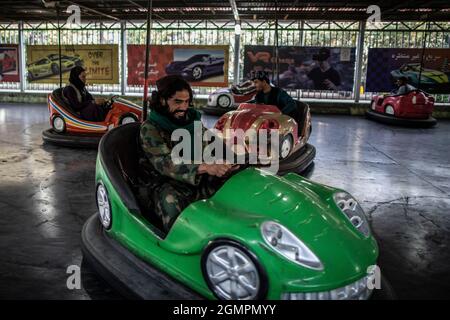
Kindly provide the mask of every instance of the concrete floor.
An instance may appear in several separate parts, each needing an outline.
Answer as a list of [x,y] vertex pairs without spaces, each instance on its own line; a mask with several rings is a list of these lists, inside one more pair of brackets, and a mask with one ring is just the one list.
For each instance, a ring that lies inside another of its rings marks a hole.
[[[317,149],[317,155],[310,179],[347,190],[357,198],[368,215],[380,247],[379,265],[383,274],[389,279],[399,298],[426,299],[450,298],[450,122],[441,121],[436,128],[419,130],[389,127],[359,117],[314,115],[311,142]],[[94,195],[94,176],[96,151],[62,148],[42,144],[41,132],[48,127],[48,112],[45,105],[0,105],[0,253],[0,299],[112,299],[120,297],[83,263],[80,248],[80,231],[85,220],[96,211]],[[67,269],[71,264],[81,266],[82,288],[73,290],[66,289]],[[205,117],[207,125],[211,125],[215,118]]]

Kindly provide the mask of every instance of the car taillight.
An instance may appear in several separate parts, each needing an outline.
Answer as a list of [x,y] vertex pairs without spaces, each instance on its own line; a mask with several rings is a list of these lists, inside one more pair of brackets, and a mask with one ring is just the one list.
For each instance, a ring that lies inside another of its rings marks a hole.
[[217,122],[215,125],[215,129],[220,130],[218,131],[223,131],[227,118],[225,117],[221,117]]
[[259,130],[266,130],[277,129],[279,128],[279,124],[276,120],[270,119],[265,119],[260,125],[258,129]]

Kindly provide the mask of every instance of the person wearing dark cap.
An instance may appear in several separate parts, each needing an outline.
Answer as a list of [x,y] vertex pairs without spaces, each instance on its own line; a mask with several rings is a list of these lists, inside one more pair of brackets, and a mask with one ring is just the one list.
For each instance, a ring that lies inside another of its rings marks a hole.
[[313,82],[315,90],[339,90],[339,86],[341,85],[341,79],[339,73],[332,67],[328,61],[331,55],[329,48],[321,48],[318,54],[313,56],[313,60],[317,61],[313,68],[307,75]]
[[287,92],[280,88],[271,85],[269,80],[268,73],[264,71],[256,71],[251,74],[251,80],[253,80],[255,87],[257,93],[255,97],[255,102],[258,104],[263,104],[274,105],[278,107],[282,113],[287,115],[291,117],[296,120],[300,118],[299,112],[295,101]]
[[72,108],[74,110],[79,113],[82,119],[90,121],[99,122],[104,120],[108,112],[108,109],[104,107],[105,103],[105,99],[99,98],[94,99],[92,95],[88,91],[86,87],[86,72],[84,68],[80,66],[76,66],[70,70],[69,84],[63,89],[63,98]]
[[[177,164],[172,157],[172,151],[177,143],[171,140],[172,133],[178,129],[185,129],[190,133],[191,139],[195,138],[194,129],[196,125],[205,130],[201,122],[201,114],[192,107],[193,93],[189,83],[177,75],[170,75],[156,81],[157,91],[152,92],[150,104],[151,111],[147,120],[140,127],[140,143],[145,157],[140,162],[154,178],[157,183],[149,187],[145,192],[148,196],[153,210],[161,219],[164,231],[168,231],[182,210],[194,201],[211,196],[222,181],[218,178],[224,177],[229,173],[239,167],[228,164],[195,164],[195,162]],[[192,148],[195,143],[190,143]]]

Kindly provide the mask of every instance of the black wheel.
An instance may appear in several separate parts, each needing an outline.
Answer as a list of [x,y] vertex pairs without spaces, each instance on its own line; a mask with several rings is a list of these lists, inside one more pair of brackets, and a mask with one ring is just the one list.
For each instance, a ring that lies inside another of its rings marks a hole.
[[112,225],[112,221],[111,206],[108,192],[106,188],[102,182],[101,182],[97,184],[96,193],[96,202],[98,210],[99,216],[100,221],[104,229],[108,230],[110,229]]
[[217,99],[217,105],[222,108],[229,108],[231,104],[231,98],[227,95],[219,95]]
[[279,150],[280,159],[284,159],[288,157],[290,154],[293,148],[293,140],[292,135],[288,134],[282,138],[280,143]]
[[128,113],[121,116],[119,123],[121,125],[129,123],[137,122],[138,121],[138,117],[134,114],[132,113]]
[[54,75],[59,74],[59,66],[56,64],[52,64],[51,68],[52,72]]
[[197,66],[192,69],[192,78],[195,80],[200,80],[202,78],[203,74],[203,69],[199,66]]
[[66,125],[65,121],[61,116],[57,115],[52,120],[52,128],[58,133],[64,133],[66,129]]
[[265,299],[267,292],[267,277],[265,272],[258,261],[257,257],[242,245],[234,241],[228,240],[217,240],[209,245],[204,252],[202,257],[201,264],[203,275],[210,289],[219,300],[256,300]]

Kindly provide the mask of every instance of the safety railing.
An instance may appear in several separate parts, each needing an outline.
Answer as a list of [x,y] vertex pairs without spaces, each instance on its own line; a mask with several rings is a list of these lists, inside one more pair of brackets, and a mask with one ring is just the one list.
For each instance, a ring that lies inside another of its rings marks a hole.
[[[365,86],[369,48],[422,48],[425,35],[427,35],[426,48],[450,48],[450,22],[432,22],[428,25],[424,22],[382,22],[374,24],[363,22],[301,21],[280,21],[275,29],[275,21],[241,21],[241,31],[238,52],[239,59],[235,60],[235,21],[212,21],[208,20],[196,21],[165,21],[153,20],[150,39],[152,45],[184,45],[188,44],[207,45],[230,45],[228,76],[230,84],[235,80],[234,70],[240,70],[237,79],[243,79],[244,45],[299,46],[344,47],[357,47],[360,41],[362,46],[361,59],[356,58],[355,69],[355,75],[360,75],[360,79],[354,78],[355,85],[352,91],[290,90],[290,94],[298,98],[344,100],[370,100],[374,93],[365,91]],[[146,22],[124,21],[115,23],[95,22],[84,23],[80,26],[70,26],[63,23],[59,25],[62,45],[79,44],[117,44],[119,48],[119,84],[101,84],[89,86],[90,91],[99,93],[142,95],[144,85],[127,85],[127,61],[126,48],[127,44],[145,44],[146,36]],[[20,23],[0,24],[0,44],[18,44],[20,48],[22,70],[26,68],[26,46],[35,44],[46,45],[58,45],[58,24],[54,22],[33,23],[21,22]],[[56,88],[58,84],[32,83],[27,81],[26,75],[22,71],[21,82],[0,82],[0,91],[48,92]],[[212,87],[194,87],[195,92],[199,95],[206,95],[218,88]],[[436,95],[437,102],[449,102],[449,95]],[[238,68],[233,67],[238,63]],[[278,30],[278,36],[274,29]]]

